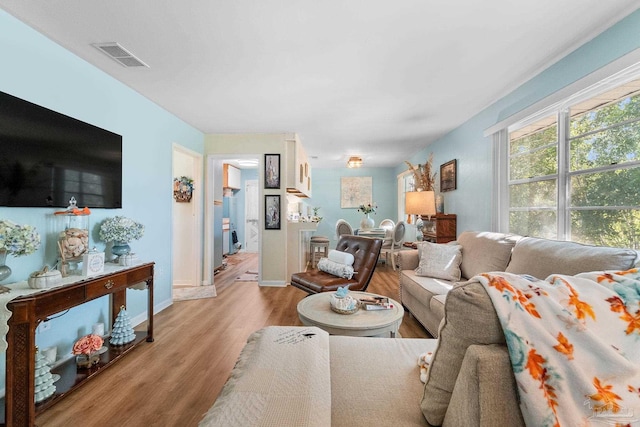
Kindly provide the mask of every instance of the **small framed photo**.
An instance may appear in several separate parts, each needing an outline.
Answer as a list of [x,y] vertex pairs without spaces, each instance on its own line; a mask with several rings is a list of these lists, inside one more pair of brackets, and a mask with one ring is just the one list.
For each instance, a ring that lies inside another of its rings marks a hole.
[[265,195],[265,230],[277,230],[281,229],[281,212],[280,195]]
[[444,192],[456,190],[457,186],[457,160],[455,159],[440,165],[440,191]]
[[280,170],[280,154],[265,154],[264,171],[265,189],[280,189],[281,185]]

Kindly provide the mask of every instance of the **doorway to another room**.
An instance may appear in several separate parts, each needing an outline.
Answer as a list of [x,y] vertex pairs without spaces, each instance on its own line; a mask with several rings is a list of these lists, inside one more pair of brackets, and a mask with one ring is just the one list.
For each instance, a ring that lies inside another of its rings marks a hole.
[[[209,213],[205,213],[207,223],[211,228],[209,232],[205,231],[205,238],[210,240],[209,246],[211,251],[210,263],[213,281],[218,289],[220,284],[236,280],[258,282],[260,257],[259,250],[260,246],[259,211],[260,203],[259,196],[258,155],[239,154],[209,156],[207,185],[211,187],[207,192]],[[237,273],[236,268],[246,269]]]

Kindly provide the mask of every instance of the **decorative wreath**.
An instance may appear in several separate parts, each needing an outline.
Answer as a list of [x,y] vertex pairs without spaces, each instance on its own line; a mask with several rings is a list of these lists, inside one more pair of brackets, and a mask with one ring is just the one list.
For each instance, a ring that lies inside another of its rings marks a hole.
[[185,176],[182,176],[178,178],[174,178],[173,192],[174,198],[177,202],[190,202],[191,200],[194,187],[193,184],[193,179]]

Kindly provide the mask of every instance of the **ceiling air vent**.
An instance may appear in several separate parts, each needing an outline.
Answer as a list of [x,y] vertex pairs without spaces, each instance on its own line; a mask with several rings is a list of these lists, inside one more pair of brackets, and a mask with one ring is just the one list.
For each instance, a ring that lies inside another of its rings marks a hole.
[[115,42],[110,42],[108,43],[96,43],[91,45],[93,46],[107,55],[125,67],[149,67],[149,66],[136,57],[122,46]]

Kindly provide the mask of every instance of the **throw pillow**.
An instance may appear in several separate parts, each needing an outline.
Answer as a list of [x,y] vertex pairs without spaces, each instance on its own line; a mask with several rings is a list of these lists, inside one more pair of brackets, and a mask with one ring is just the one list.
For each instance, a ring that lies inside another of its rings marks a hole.
[[353,254],[332,249],[328,254],[328,259],[335,262],[347,265],[352,266],[354,262],[354,258]]
[[461,247],[458,245],[444,245],[427,242],[418,243],[419,264],[415,271],[416,275],[442,279],[452,281],[459,281],[461,277],[460,265],[462,258]]
[[474,276],[481,273],[495,271],[505,271],[511,257],[511,252],[516,242],[520,236],[498,233],[465,231],[459,235],[457,240],[462,247],[463,254],[464,254],[461,266],[462,277],[466,279],[470,279]]
[[352,266],[336,262],[324,257],[319,260],[317,267],[320,270],[335,276],[344,278],[351,279],[354,273],[354,270]]
[[474,280],[456,284],[447,295],[445,302],[445,316],[440,326],[438,344],[431,361],[428,371],[421,406],[422,411],[428,423],[435,426],[442,425],[451,397],[467,348],[471,345],[498,344],[506,345],[502,328],[490,298],[482,284]]

